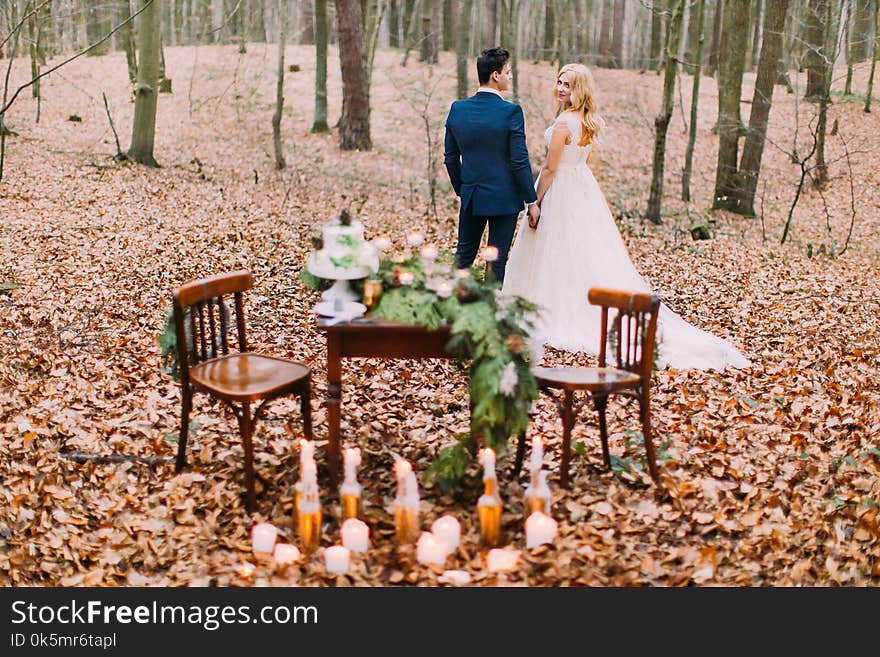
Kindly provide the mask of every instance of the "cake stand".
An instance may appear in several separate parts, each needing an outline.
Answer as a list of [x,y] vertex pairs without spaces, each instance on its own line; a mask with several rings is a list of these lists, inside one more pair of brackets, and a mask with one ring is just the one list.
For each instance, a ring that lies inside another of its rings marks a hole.
[[329,289],[323,292],[321,297],[322,301],[316,305],[314,309],[319,315],[351,319],[363,315],[367,309],[365,305],[357,301],[358,295],[351,289],[350,281],[365,278],[373,272],[369,267],[359,266],[347,268],[321,267],[310,258],[307,264],[308,271],[313,275],[319,278],[336,281]]

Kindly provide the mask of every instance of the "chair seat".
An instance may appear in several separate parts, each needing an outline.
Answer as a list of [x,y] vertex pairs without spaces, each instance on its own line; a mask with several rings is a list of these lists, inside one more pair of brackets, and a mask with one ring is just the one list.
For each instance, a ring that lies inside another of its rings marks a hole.
[[634,373],[615,368],[581,367],[568,367],[550,368],[536,367],[532,371],[539,384],[547,387],[568,390],[583,390],[594,392],[609,393],[634,387],[640,382],[641,377]]
[[213,392],[228,399],[238,401],[251,401],[268,397],[307,377],[311,371],[304,365],[287,360],[248,352],[227,355],[199,363],[190,369],[191,380],[199,387]]

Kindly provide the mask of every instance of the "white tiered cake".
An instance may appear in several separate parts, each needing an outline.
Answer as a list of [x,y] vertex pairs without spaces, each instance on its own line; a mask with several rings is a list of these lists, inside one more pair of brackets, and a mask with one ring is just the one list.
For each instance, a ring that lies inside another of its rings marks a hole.
[[[379,270],[379,254],[375,247],[364,240],[364,225],[360,222],[347,223],[337,219],[322,226],[322,249],[310,253],[306,265],[308,271],[316,277],[336,281],[332,287],[323,293],[321,302],[314,308],[318,314],[336,317],[352,318],[361,315],[366,311],[366,307],[357,301],[357,295],[350,289],[348,281],[363,278]],[[347,216],[347,212],[343,211],[340,219]]]
[[308,268],[311,273],[321,278],[350,280],[365,277],[378,270],[379,262],[378,254],[375,248],[364,240],[364,225],[359,222],[354,222],[349,225],[334,223],[325,224],[322,228],[323,248],[312,253],[309,259]]

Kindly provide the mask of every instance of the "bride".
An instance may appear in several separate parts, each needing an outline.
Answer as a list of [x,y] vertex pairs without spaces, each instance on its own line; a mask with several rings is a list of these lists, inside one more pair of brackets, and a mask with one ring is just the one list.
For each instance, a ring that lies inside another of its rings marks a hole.
[[[600,308],[589,304],[586,293],[592,286],[651,293],[650,286],[633,266],[602,192],[587,163],[592,146],[599,141],[605,123],[597,111],[592,76],[585,65],[568,63],[561,69],[556,81],[556,96],[560,112],[545,134],[549,154],[537,182],[537,198],[540,208],[540,219],[520,228],[510,254],[502,293],[522,296],[538,305],[541,310],[536,326],[536,335],[543,343],[562,350],[597,354],[599,349]],[[745,356],[728,343],[689,324],[663,304],[660,309],[657,337],[658,367],[720,369],[728,365],[742,367],[750,364]]]

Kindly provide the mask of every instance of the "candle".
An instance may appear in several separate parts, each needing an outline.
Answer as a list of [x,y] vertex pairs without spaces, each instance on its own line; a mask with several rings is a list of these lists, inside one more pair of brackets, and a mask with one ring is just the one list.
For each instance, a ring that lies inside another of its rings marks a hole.
[[445,546],[447,553],[452,553],[459,547],[461,531],[459,520],[449,514],[435,520],[431,527],[432,532],[436,539]]
[[399,484],[401,479],[405,477],[412,469],[412,467],[410,463],[404,459],[397,459],[394,464],[394,470],[396,478]]
[[471,582],[471,576],[467,571],[459,570],[447,570],[438,578],[438,582],[452,584],[450,585],[458,586],[467,584]]
[[422,258],[429,261],[433,261],[437,256],[439,252],[437,247],[432,244],[427,244],[423,246],[420,252]]
[[406,261],[406,257],[401,253],[397,253],[392,257],[392,261],[397,264],[401,264],[405,262]]
[[419,563],[428,564],[434,564],[442,566],[445,562],[447,555],[445,544],[437,540],[433,533],[429,532],[422,532],[417,543],[417,559]]
[[277,565],[289,565],[299,560],[301,555],[299,549],[294,545],[283,543],[279,543],[275,545],[273,557]]
[[537,511],[549,515],[551,504],[551,495],[549,487],[547,483],[547,472],[542,469],[532,470],[531,481],[525,492],[527,516]]
[[315,446],[313,442],[304,438],[299,440],[300,448],[300,463],[301,467],[306,461],[314,460],[314,456]]
[[498,248],[491,245],[489,245],[484,248],[482,252],[482,256],[485,261],[490,263],[498,260],[499,255]]
[[455,275],[457,279],[462,280],[460,279],[465,279],[470,277],[470,271],[467,269],[457,269]]
[[539,511],[536,511],[530,515],[526,522],[526,547],[530,549],[537,547],[544,543],[551,543],[556,535],[557,529],[557,522],[552,518]]
[[380,251],[384,251],[388,249],[391,245],[391,241],[389,237],[385,234],[381,234],[376,237],[372,240],[373,245]]
[[393,507],[395,520],[396,536],[399,543],[404,544],[414,542],[418,533],[419,519],[419,498],[416,478],[409,463],[401,459],[395,463],[395,472],[397,476],[397,494],[393,503]]
[[272,553],[275,544],[277,533],[277,528],[273,525],[269,523],[257,523],[252,530],[252,549],[256,552],[263,552]]
[[416,247],[420,246],[424,242],[424,237],[422,233],[418,231],[411,231],[407,236],[407,243],[409,246]]
[[530,470],[538,470],[542,467],[543,457],[543,441],[540,435],[533,436],[532,449],[530,456]]
[[328,573],[335,574],[343,574],[347,572],[349,568],[350,558],[350,550],[343,546],[337,545],[324,549],[326,569]]
[[483,480],[492,479],[496,478],[495,467],[495,453],[493,449],[487,447],[479,450],[478,455],[478,462],[484,467],[484,473]]
[[322,518],[322,514],[318,492],[316,469],[316,463],[312,460],[307,460],[302,467],[299,488],[299,495],[296,499],[296,513],[297,531],[304,549],[308,552],[316,548],[320,542]]
[[362,553],[367,551],[369,542],[368,538],[369,534],[369,528],[367,524],[355,518],[349,518],[343,522],[341,529],[342,541],[343,546],[354,552]]
[[361,511],[362,489],[356,478],[356,472],[357,468],[361,462],[361,453],[359,448],[346,448],[344,451],[344,466],[345,476],[344,481],[340,488],[340,496],[343,508],[343,518],[356,518],[362,515]]
[[414,274],[409,271],[402,271],[399,273],[398,280],[401,285],[410,286],[414,281]]
[[500,544],[501,532],[501,520],[503,511],[502,502],[498,492],[495,468],[495,453],[490,447],[479,450],[478,458],[484,469],[483,479],[484,483],[484,493],[478,500],[477,509],[480,528],[480,537],[482,545],[493,546]]
[[436,287],[436,291],[437,295],[441,298],[448,298],[452,293],[452,284],[447,280],[442,280],[437,283]]
[[498,572],[509,571],[515,567],[519,558],[519,551],[509,548],[496,548],[489,551],[487,557],[487,567],[490,572]]

